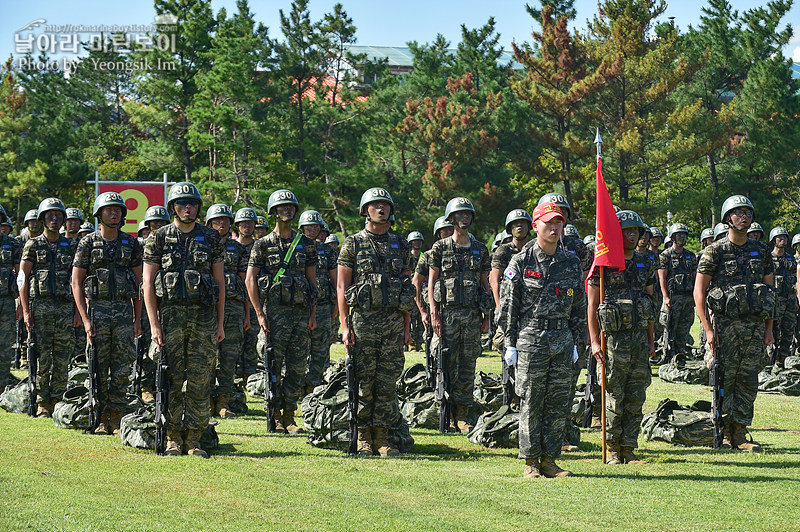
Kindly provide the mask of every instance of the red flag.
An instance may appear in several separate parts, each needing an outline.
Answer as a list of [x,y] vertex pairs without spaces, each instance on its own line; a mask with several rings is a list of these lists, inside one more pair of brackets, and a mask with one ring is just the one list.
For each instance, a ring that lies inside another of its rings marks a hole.
[[592,276],[597,266],[607,266],[616,267],[620,270],[625,270],[625,261],[622,231],[606,186],[602,173],[602,166],[601,159],[598,155],[597,164],[596,209],[596,227],[594,260],[587,278]]

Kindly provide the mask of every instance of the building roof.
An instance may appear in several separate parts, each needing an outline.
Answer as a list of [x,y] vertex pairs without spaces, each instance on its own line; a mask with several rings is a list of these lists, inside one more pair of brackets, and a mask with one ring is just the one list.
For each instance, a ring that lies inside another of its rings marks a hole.
[[796,62],[794,63],[793,63],[791,68],[792,72],[792,75],[794,79],[800,79],[800,63]]
[[[389,67],[413,67],[413,55],[409,47],[377,46],[361,46],[353,45],[348,49],[355,54],[365,54],[371,59],[386,59]],[[510,64],[515,69],[521,69],[522,65],[515,61],[512,51],[504,50],[498,59],[498,63],[504,66]],[[449,47],[448,52],[452,55],[456,55],[458,49]]]

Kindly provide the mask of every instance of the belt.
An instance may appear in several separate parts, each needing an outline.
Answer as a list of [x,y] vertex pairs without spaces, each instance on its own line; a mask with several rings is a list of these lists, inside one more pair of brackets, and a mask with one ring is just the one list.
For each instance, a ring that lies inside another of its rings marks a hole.
[[568,319],[564,318],[556,318],[552,319],[544,318],[540,318],[538,319],[533,319],[530,323],[534,328],[546,330],[558,330],[567,328],[569,324]]

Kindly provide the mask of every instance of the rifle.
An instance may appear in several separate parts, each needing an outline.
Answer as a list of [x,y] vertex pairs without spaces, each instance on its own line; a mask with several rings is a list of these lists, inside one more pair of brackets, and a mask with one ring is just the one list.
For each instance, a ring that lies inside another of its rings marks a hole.
[[28,386],[27,384],[29,398],[28,411],[28,416],[35,417],[37,412],[36,387],[36,380],[38,369],[38,362],[36,350],[36,343],[34,337],[33,332],[29,330],[27,350],[28,364]]
[[[100,399],[101,389],[99,366],[97,359],[97,353],[96,346],[91,338],[87,337],[87,348],[86,352],[89,376],[89,425],[84,433],[93,434],[100,424],[101,414],[101,403]],[[95,320],[95,310],[93,302],[98,296],[98,282],[96,277],[92,277],[90,281],[90,290],[91,296],[89,304],[89,309],[90,321],[93,327]]]
[[16,320],[16,341],[14,345],[14,369],[20,369],[21,363],[22,352],[24,343],[24,336],[23,332],[24,328],[24,322],[21,320]]
[[425,331],[425,362],[426,382],[431,388],[435,388],[436,378],[434,371],[434,356],[431,350],[431,346],[433,334],[432,327],[428,327]]
[[277,375],[275,369],[275,363],[273,347],[270,340],[270,334],[268,331],[265,336],[264,349],[265,389],[265,394],[264,407],[266,414],[268,432],[272,433],[276,432],[275,409],[275,401],[277,393]]
[[133,379],[133,387],[134,395],[141,396],[141,381],[143,373],[143,361],[145,350],[145,342],[143,342],[142,334],[134,338],[134,347],[137,357],[134,364]]
[[724,425],[722,413],[722,404],[724,400],[724,371],[722,365],[722,355],[719,347],[718,332],[715,326],[715,321],[712,317],[712,328],[714,331],[714,355],[713,364],[710,373],[710,379],[712,387],[712,392],[711,409],[713,429],[713,448],[717,449],[721,447],[723,440],[723,433]]
[[501,356],[502,366],[503,403],[505,405],[510,406],[514,396],[515,374],[515,370],[514,366],[510,366],[505,362],[505,358]]
[[585,409],[583,414],[582,425],[585,428],[590,428],[592,424],[592,419],[595,403],[595,399],[593,394],[593,390],[597,385],[597,361],[594,356],[590,353],[587,364],[586,385],[584,393],[585,401]]
[[[357,414],[359,403],[358,381],[356,372],[354,347],[348,347],[345,343],[346,357],[345,361],[348,396],[348,427],[349,439],[348,454],[354,457],[357,453],[358,439],[358,427]],[[348,329],[350,320],[348,315]]]
[[169,386],[167,377],[168,367],[165,355],[162,348],[159,347],[157,361],[155,381],[156,392],[154,417],[156,426],[154,451],[158,455],[163,455],[166,447],[166,412],[168,405]]
[[438,364],[437,371],[437,375],[436,398],[440,405],[439,426],[440,433],[446,433],[450,431],[451,410],[450,397],[450,382],[449,365],[450,353],[449,348],[445,344],[444,338],[440,337],[437,349],[437,360]]

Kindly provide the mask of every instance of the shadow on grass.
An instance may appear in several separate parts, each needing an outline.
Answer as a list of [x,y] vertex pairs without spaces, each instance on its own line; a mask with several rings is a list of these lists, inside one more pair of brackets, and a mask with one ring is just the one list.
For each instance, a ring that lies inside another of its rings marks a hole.
[[598,473],[581,473],[580,477],[599,478],[617,478],[632,481],[668,480],[683,481],[701,481],[716,482],[725,481],[743,483],[785,481],[790,482],[800,482],[799,478],[757,475],[723,475],[711,474],[707,475],[695,474],[649,474],[645,466],[621,466],[624,467],[634,467],[637,469],[630,469],[630,473],[618,472]]

